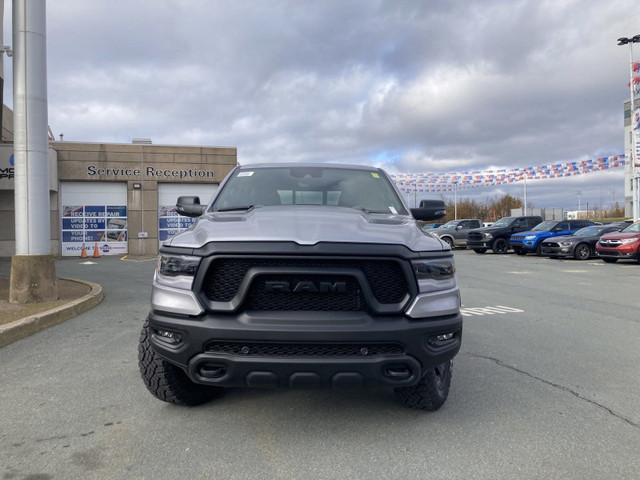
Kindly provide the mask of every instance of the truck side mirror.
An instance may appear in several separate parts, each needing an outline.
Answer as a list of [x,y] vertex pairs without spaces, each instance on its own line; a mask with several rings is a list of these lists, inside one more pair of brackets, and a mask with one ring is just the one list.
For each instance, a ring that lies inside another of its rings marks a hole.
[[419,208],[412,208],[411,213],[415,219],[424,221],[440,219],[446,215],[446,207],[443,201],[439,200],[421,200]]
[[181,215],[191,217],[198,217],[202,215],[206,209],[207,205],[201,205],[200,200],[198,196],[179,196],[176,205],[176,211]]

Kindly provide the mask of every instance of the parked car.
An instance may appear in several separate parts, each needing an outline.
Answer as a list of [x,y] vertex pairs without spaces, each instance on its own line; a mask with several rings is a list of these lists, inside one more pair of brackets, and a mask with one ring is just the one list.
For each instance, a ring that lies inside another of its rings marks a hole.
[[459,219],[457,220],[452,220],[437,228],[430,231],[430,232],[451,247],[466,247],[467,243],[467,235],[469,230],[482,227],[482,221],[478,219]]
[[427,224],[422,225],[422,230],[427,231],[437,228],[445,224],[441,223],[429,223]]
[[510,243],[511,248],[519,255],[524,255],[528,253],[535,253],[541,256],[541,251],[542,243],[545,239],[565,235],[569,235],[582,228],[593,225],[593,222],[584,220],[549,220],[541,223],[529,231],[519,233],[511,236]]
[[635,222],[621,231],[606,234],[602,236],[596,245],[596,255],[606,262],[613,263],[620,259],[632,259],[640,262],[640,222]]
[[489,249],[498,254],[505,254],[509,249],[509,241],[512,234],[519,232],[530,230],[543,221],[540,216],[521,216],[519,217],[504,217],[495,222],[490,226],[469,231],[468,235],[467,248],[472,249],[479,254],[483,254]]
[[620,222],[602,225],[595,225],[583,228],[568,236],[560,236],[547,239],[542,242],[541,254],[553,258],[568,257],[572,257],[578,260],[585,260],[595,257],[595,246],[602,235],[613,232],[617,232],[625,228],[627,224]]

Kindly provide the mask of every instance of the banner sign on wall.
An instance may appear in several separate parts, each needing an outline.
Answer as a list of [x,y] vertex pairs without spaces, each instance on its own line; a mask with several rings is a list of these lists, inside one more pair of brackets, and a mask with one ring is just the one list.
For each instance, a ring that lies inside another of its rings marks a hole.
[[93,255],[94,247],[98,247],[100,255],[121,255],[127,253],[127,206],[90,205],[71,205],[63,206],[61,232],[62,256],[80,256],[84,245],[89,256]]
[[171,206],[165,206],[159,206],[158,225],[158,229],[159,243],[161,244],[166,240],[170,238],[194,224],[196,220],[195,218],[182,216],[177,213],[175,205]]

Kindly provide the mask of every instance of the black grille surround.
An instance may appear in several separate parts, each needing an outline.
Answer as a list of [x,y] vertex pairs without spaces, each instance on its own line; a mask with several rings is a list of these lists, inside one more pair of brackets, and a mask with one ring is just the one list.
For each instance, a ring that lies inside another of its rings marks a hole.
[[[263,255],[218,255],[204,258],[194,286],[197,293],[208,311],[222,312],[255,311],[318,311],[365,312],[371,314],[400,313],[417,293],[417,285],[410,261],[392,257],[319,257]],[[280,285],[278,289],[270,288],[273,284]]]

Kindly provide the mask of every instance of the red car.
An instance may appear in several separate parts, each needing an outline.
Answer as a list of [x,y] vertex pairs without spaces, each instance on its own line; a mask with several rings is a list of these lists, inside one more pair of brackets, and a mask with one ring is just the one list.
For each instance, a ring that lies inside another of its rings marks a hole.
[[614,232],[603,235],[596,245],[596,253],[597,257],[601,258],[606,262],[613,263],[620,259],[630,259],[635,260],[640,264],[640,221],[632,224],[620,232]]

